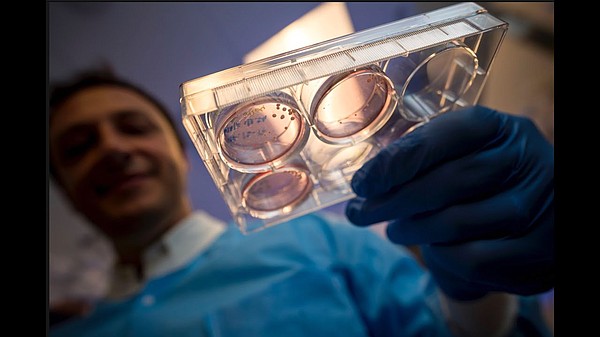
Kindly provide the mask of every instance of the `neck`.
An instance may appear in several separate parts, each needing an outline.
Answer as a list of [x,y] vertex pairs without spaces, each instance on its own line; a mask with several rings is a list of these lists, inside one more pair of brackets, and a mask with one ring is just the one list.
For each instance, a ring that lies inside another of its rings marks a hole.
[[142,218],[138,217],[135,219],[129,219],[129,224],[134,223],[137,230],[128,235],[124,235],[117,237],[113,237],[112,241],[117,254],[119,263],[131,265],[138,271],[138,275],[143,275],[143,257],[144,253],[148,247],[157,242],[170,230],[192,213],[191,203],[188,202],[176,212],[172,212],[168,214],[145,214]]

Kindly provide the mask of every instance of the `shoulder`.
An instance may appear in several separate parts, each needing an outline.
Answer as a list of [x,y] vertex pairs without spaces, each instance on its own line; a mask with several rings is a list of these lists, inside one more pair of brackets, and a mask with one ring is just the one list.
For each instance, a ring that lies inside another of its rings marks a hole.
[[224,238],[235,241],[240,246],[262,248],[268,246],[284,248],[288,251],[295,249],[309,249],[322,248],[336,246],[342,237],[348,242],[363,236],[358,234],[368,230],[359,228],[351,224],[342,216],[321,211],[309,214],[253,232],[246,234],[242,234],[240,230],[233,225],[229,225],[227,229],[227,234]]
[[247,234],[243,234],[235,226],[230,225],[220,241],[224,245],[241,253],[251,255],[266,251],[275,252],[280,255],[295,254],[310,256],[346,257],[350,256],[354,258],[365,255],[374,256],[386,256],[386,258],[397,258],[408,255],[406,249],[394,244],[386,238],[367,227],[358,227],[350,223],[344,216],[324,211],[320,211],[309,214]]
[[333,237],[359,238],[365,235],[375,234],[366,228],[362,228],[354,226],[343,216],[333,213],[329,213],[324,211],[320,211],[299,217],[264,230],[265,233],[272,232],[272,235],[279,235],[292,236],[302,240],[310,238],[313,240],[324,239],[333,239]]
[[308,244],[322,249],[326,249],[332,253],[364,251],[366,250],[377,251],[377,254],[403,254],[405,249],[394,244],[382,235],[377,233],[369,227],[359,227],[352,224],[342,215],[321,211],[309,214],[275,226],[274,227],[263,230],[265,236],[269,236],[274,239],[289,242],[297,242],[304,246]]

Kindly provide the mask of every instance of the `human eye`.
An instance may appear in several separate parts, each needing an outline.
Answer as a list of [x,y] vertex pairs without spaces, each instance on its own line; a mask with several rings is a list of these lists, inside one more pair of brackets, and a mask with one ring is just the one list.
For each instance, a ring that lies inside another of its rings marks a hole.
[[122,132],[127,134],[136,135],[142,135],[153,132],[158,128],[155,122],[143,113],[137,112],[130,111],[121,113],[117,119],[118,129]]
[[61,136],[58,142],[58,154],[60,159],[66,164],[75,162],[82,157],[94,146],[97,141],[97,136],[88,130],[72,130],[66,133]]

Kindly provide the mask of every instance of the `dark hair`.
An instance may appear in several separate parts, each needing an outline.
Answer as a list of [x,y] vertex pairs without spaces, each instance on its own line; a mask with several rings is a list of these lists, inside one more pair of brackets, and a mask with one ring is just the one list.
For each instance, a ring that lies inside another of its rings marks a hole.
[[[57,109],[72,96],[85,89],[98,86],[109,85],[128,89],[137,93],[146,99],[158,108],[159,112],[163,114],[175,135],[182,150],[185,150],[185,143],[178,130],[175,125],[173,120],[165,106],[150,94],[139,86],[131,82],[117,76],[108,68],[103,68],[87,70],[80,73],[70,80],[51,85],[49,103],[49,122],[53,117],[53,112]],[[50,175],[57,178],[55,169],[51,159],[49,165]]]

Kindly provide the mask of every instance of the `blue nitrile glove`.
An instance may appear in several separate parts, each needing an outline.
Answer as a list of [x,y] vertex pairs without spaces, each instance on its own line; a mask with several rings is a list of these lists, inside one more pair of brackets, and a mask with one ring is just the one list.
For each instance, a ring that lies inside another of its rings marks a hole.
[[345,212],[350,221],[360,227],[388,220],[387,234],[390,240],[398,244],[420,245],[425,261],[442,290],[449,296],[459,300],[477,299],[490,291],[502,291],[516,294],[527,295],[545,291],[554,287],[554,149],[529,119],[502,113],[480,106],[476,106],[442,114],[386,147],[354,174],[351,187],[359,197],[349,201]]

